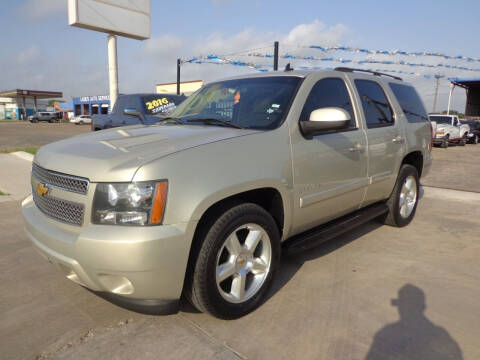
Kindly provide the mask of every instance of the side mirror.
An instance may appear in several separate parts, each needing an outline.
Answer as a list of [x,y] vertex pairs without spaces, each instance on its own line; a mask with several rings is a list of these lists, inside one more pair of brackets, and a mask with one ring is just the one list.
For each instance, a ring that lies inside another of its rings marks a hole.
[[140,117],[141,115],[139,111],[136,110],[138,109],[132,108],[125,108],[123,111],[123,112],[125,115],[134,116]]
[[299,125],[302,132],[305,136],[310,137],[325,132],[345,129],[349,127],[351,120],[350,114],[342,108],[330,107],[328,108],[323,108],[312,111],[308,121],[300,121]]

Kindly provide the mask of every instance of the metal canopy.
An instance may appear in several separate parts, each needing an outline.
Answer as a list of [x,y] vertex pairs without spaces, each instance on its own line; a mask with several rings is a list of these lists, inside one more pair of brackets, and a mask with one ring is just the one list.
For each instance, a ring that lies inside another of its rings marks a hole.
[[63,97],[63,92],[43,91],[33,90],[15,89],[17,90],[12,90],[0,92],[0,97],[15,98],[35,98],[40,99],[55,98],[59,98]]
[[450,110],[450,106],[452,94],[456,86],[460,87],[466,90],[467,99],[466,104],[465,111],[465,115],[469,117],[480,117],[480,78],[450,78],[451,86],[449,100],[448,112]]
[[32,90],[19,89],[15,89],[17,90],[12,90],[0,92],[0,97],[9,98],[17,98],[22,99],[22,118],[25,119],[27,114],[26,103],[26,98],[32,98],[34,101],[34,111],[37,112],[38,110],[37,103],[37,99],[59,98],[63,97],[63,92],[44,91]]

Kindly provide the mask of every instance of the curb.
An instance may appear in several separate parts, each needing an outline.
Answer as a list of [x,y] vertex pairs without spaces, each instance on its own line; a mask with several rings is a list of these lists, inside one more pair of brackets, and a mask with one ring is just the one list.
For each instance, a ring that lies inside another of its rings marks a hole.
[[24,160],[32,162],[34,158],[34,155],[31,154],[23,151],[17,151],[19,152],[15,152],[9,153],[16,156]]
[[439,199],[459,201],[474,202],[480,202],[480,193],[476,192],[472,192],[461,190],[457,190],[441,188],[425,186],[422,186],[425,192],[425,195],[428,197]]

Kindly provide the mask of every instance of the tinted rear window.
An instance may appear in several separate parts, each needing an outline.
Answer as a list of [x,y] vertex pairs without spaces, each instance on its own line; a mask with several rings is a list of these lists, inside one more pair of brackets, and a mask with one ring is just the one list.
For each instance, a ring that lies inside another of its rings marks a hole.
[[400,105],[409,123],[426,122],[428,121],[428,116],[422,101],[420,97],[414,88],[410,86],[392,83],[389,84]]
[[361,99],[367,125],[368,128],[372,128],[388,126],[392,126],[394,123],[393,111],[383,90],[380,85],[376,82],[368,80],[355,80],[355,84]]
[[115,108],[115,112],[121,112],[125,109],[130,108],[140,110],[138,109],[137,108],[138,100],[138,96],[132,95],[122,95],[124,96],[119,96],[114,106]]

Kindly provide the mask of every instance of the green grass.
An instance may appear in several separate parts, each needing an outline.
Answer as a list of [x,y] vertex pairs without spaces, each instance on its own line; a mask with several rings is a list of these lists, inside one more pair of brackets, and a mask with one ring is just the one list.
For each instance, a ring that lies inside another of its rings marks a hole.
[[13,152],[22,151],[35,155],[38,150],[38,147],[26,147],[22,148],[4,149],[0,149],[0,153],[9,153]]
[[5,193],[0,190],[0,196],[5,196],[10,194]]

